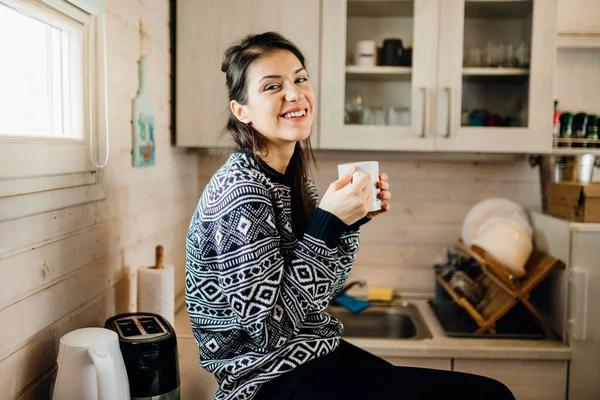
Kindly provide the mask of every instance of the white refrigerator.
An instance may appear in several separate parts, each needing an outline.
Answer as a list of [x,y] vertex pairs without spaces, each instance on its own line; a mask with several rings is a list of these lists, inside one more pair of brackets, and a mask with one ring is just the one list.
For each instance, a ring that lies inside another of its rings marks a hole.
[[551,321],[571,349],[572,355],[569,368],[568,400],[600,400],[600,223],[583,223],[571,222],[532,211],[531,218],[534,229],[534,242],[538,248],[564,261],[566,265],[566,269],[555,271],[531,299]]

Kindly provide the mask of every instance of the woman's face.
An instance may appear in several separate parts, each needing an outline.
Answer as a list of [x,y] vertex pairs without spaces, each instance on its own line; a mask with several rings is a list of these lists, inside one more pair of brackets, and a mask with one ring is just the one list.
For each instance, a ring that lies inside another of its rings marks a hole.
[[294,54],[288,51],[281,50],[256,60],[249,68],[247,74],[247,89],[248,93],[246,105],[241,105],[234,101],[230,102],[234,113],[242,122],[249,123],[260,133],[267,138],[270,144],[276,147],[286,147],[309,137],[314,116],[316,104],[315,94],[311,85],[308,80],[307,72]]

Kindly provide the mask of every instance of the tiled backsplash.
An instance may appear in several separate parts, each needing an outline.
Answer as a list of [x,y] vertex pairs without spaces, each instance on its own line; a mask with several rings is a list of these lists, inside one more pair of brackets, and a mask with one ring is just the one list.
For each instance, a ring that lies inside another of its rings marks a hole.
[[[365,279],[369,286],[390,287],[404,293],[432,293],[434,289],[433,265],[444,257],[444,248],[452,247],[460,235],[463,218],[474,203],[489,197],[506,197],[516,201],[527,209],[541,210],[541,199],[538,169],[531,167],[526,159],[476,162],[436,161],[417,161],[388,155],[379,159],[380,171],[388,173],[392,196],[390,211],[377,217],[361,228],[361,246],[350,280]],[[352,153],[335,154],[315,152],[319,169],[313,175],[321,195],[325,192],[329,184],[337,178],[337,164],[352,161],[363,161],[375,159],[372,154]],[[223,160],[220,155],[205,154],[200,155],[200,188],[204,188],[208,180]]]

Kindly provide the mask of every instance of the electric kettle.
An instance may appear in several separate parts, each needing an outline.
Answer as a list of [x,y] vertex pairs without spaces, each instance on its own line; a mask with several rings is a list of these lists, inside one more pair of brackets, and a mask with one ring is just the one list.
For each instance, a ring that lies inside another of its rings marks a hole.
[[90,327],[78,329],[68,333],[61,337],[57,362],[57,371],[52,394],[52,400],[130,400],[128,379],[123,358],[120,350],[118,336],[114,331],[103,328]]

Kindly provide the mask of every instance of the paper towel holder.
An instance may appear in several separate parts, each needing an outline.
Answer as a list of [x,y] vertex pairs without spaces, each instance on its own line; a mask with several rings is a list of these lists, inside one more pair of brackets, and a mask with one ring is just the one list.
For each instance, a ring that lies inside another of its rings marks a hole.
[[163,261],[163,247],[162,245],[158,245],[156,246],[155,255],[155,265],[150,268],[160,269],[164,268]]

